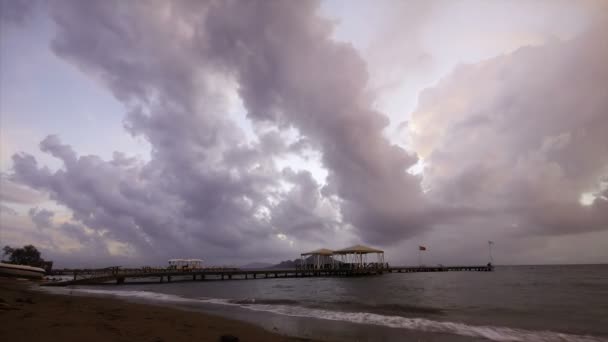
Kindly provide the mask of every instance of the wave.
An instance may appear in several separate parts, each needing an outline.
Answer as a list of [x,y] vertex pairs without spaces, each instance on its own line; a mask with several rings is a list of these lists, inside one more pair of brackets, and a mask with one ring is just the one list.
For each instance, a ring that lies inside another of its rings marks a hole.
[[189,302],[198,301],[190,298],[183,297],[175,295],[146,291],[118,291],[106,290],[84,289],[72,289],[71,291],[90,294],[97,295],[110,295],[115,297],[136,298],[148,300],[158,301],[175,302]]
[[271,305],[297,305],[301,303],[295,300],[283,299],[257,299],[253,298],[251,299],[228,300],[228,302],[232,304],[247,305],[258,305],[262,304]]
[[350,312],[329,310],[295,305],[299,303],[291,300],[275,300],[271,299],[257,300],[253,299],[235,300],[212,298],[187,298],[175,295],[144,291],[121,291],[82,289],[78,289],[74,291],[98,295],[110,295],[119,297],[136,298],[158,301],[179,303],[180,302],[225,305],[233,306],[255,311],[258,311],[293,317],[312,318],[361,324],[374,325],[435,333],[455,334],[475,338],[483,338],[488,340],[506,342],[608,342],[607,339],[593,336],[568,334],[550,331],[534,331],[514,328],[490,326],[477,326],[456,322],[430,320],[425,318],[414,318],[365,312]]
[[322,309],[341,312],[370,312],[382,314],[395,314],[399,315],[423,314],[435,315],[444,314],[443,310],[437,308],[396,304],[372,304],[356,303],[344,301],[325,301],[321,302],[315,301],[300,301],[289,299],[264,299],[248,298],[246,299],[234,299],[227,301],[232,304],[247,305],[279,305],[300,306],[315,309]]
[[331,302],[319,302],[303,303],[303,306],[320,309],[326,309],[340,311],[371,312],[386,315],[433,315],[435,316],[445,314],[444,310],[438,308],[421,306],[397,304],[376,304],[356,303],[345,301],[333,301]]

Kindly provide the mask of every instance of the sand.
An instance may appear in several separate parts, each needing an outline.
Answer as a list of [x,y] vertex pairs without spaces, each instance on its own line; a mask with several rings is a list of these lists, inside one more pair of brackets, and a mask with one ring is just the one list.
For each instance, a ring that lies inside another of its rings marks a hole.
[[193,341],[220,341],[220,336],[227,335],[238,337],[240,341],[305,341],[305,340],[279,335],[250,324],[206,314],[150,305],[132,303],[110,298],[95,298],[67,295],[56,295],[32,290],[30,282],[0,277],[0,341],[40,341],[55,342],[84,341],[88,342],[131,341],[154,342]]

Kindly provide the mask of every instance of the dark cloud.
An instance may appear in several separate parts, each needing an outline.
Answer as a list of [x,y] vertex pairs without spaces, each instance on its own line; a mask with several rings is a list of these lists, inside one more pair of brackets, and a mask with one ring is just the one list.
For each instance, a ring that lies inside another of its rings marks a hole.
[[427,223],[419,218],[424,202],[420,187],[420,179],[405,172],[417,161],[416,157],[387,141],[382,132],[388,123],[387,118],[371,108],[373,99],[366,89],[368,77],[364,63],[352,46],[331,40],[331,23],[317,17],[317,5],[312,2],[289,3],[277,2],[249,2],[246,6],[238,2],[225,1],[210,7],[198,44],[203,58],[212,58],[215,63],[235,74],[239,85],[239,92],[247,108],[249,117],[255,120],[272,122],[278,125],[295,127],[321,151],[324,166],[329,170],[329,187],[341,200],[341,210],[346,221],[355,227],[363,240],[376,243],[388,243],[409,237],[429,227]]
[[54,215],[54,212],[43,208],[41,209],[37,208],[31,208],[28,212],[29,216],[36,226],[37,228],[41,229],[48,228],[52,226],[52,219]]
[[289,168],[282,171],[282,178],[294,185],[287,194],[284,200],[279,203],[272,213],[271,224],[277,227],[281,227],[283,232],[298,239],[310,240],[315,242],[318,245],[324,245],[333,240],[328,235],[340,228],[342,224],[337,214],[339,205],[335,199],[324,197],[320,191],[319,186],[308,171],[295,172]]
[[[132,133],[146,137],[153,147],[153,159],[144,171],[158,174],[159,187],[173,195],[180,204],[179,212],[198,226],[191,233],[226,247],[238,246],[245,236],[263,237],[274,231],[292,231],[303,238],[337,225],[352,224],[364,241],[386,243],[409,237],[429,225],[418,214],[423,204],[418,178],[404,172],[417,161],[415,157],[387,141],[382,133],[388,119],[372,109],[373,98],[366,91],[367,75],[364,62],[350,45],[331,40],[331,24],[317,16],[317,2],[240,2],[223,1],[206,3],[176,2],[164,5],[169,11],[155,10],[137,3],[96,2],[92,6],[68,2],[53,9],[60,31],[52,46],[56,53],[103,79],[118,98],[133,108],[126,120],[126,126]],[[314,213],[316,203],[294,203],[294,197],[301,201],[310,201],[310,194],[322,196],[316,184],[298,184],[282,199],[277,190],[282,174],[274,168],[272,157],[286,152],[278,135],[264,134],[256,146],[243,144],[244,135],[226,116],[226,90],[216,85],[236,83],[250,119],[261,124],[270,123],[282,128],[294,127],[304,138],[287,148],[290,153],[304,146],[321,151],[324,166],[329,169],[329,183],[322,195],[339,197],[342,220],[337,222]],[[54,141],[47,139],[43,147],[69,165],[73,158],[70,150],[58,150]],[[257,213],[269,210],[274,227],[255,219]],[[308,191],[307,196],[293,191]],[[172,25],[179,20],[184,26]],[[286,203],[273,205],[278,200]]]
[[33,10],[37,5],[39,1],[35,0],[0,0],[0,21],[13,24],[23,24],[30,16]]
[[[124,125],[132,134],[143,136],[152,146],[151,161],[143,163],[116,152],[112,160],[105,161],[96,156],[78,156],[70,146],[62,143],[57,136],[49,136],[40,144],[41,150],[61,160],[64,166],[55,172],[40,166],[32,155],[20,154],[13,156],[15,179],[32,187],[48,191],[53,199],[72,210],[74,220],[93,230],[92,239],[108,239],[128,244],[130,249],[153,260],[179,255],[188,256],[211,255],[228,260],[254,254],[264,258],[281,258],[298,254],[288,244],[296,234],[302,237],[301,245],[305,246],[309,240],[303,226],[294,227],[279,219],[290,209],[284,202],[294,202],[292,192],[286,192],[284,186],[293,183],[294,190],[301,188],[299,178],[284,178],[274,159],[310,145],[304,137],[291,144],[285,143],[276,129],[260,135],[257,142],[246,142],[245,133],[227,117],[231,87],[228,75],[216,72],[200,60],[200,50],[186,48],[194,44],[196,38],[179,30],[173,20],[183,20],[192,25],[204,21],[204,4],[199,13],[182,1],[167,5],[173,10],[166,12],[136,3],[100,2],[85,5],[80,2],[58,2],[53,11],[59,31],[52,48],[60,56],[75,63],[86,72],[100,78],[129,109]],[[335,214],[336,208],[329,206],[321,209],[300,204],[301,210],[290,215],[290,221],[297,222],[315,218],[308,227],[310,236],[334,227],[322,221]],[[317,183],[304,184],[308,192],[319,191]]]

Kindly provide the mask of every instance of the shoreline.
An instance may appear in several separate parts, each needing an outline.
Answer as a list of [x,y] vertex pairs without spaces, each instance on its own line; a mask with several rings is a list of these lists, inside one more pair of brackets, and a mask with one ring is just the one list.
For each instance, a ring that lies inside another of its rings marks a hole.
[[128,341],[145,341],[158,342],[181,341],[220,341],[221,336],[226,335],[236,336],[241,341],[312,341],[271,332],[253,324],[205,313],[149,304],[135,303],[114,298],[105,298],[49,293],[32,289],[37,283],[8,278],[0,278],[0,321],[0,338],[9,341],[81,341],[86,338],[87,342]]
[[[454,342],[459,341],[553,341],[608,342],[607,335],[599,333],[592,335],[584,331],[568,332],[483,322],[464,322],[453,316],[449,320],[417,314],[394,315],[368,310],[345,310],[309,306],[295,302],[286,303],[280,302],[241,303],[227,298],[226,293],[241,293],[236,283],[228,282],[222,285],[220,294],[214,286],[191,289],[158,291],[138,285],[132,290],[121,289],[67,288],[57,291],[53,288],[40,288],[37,282],[0,278],[0,320],[6,324],[0,325],[0,338],[33,341],[80,341],[85,337],[92,341],[219,341],[222,335],[236,336],[241,341],[385,341],[389,342],[416,341]],[[35,316],[41,316],[39,320],[31,319]],[[202,293],[210,297],[198,297]]]

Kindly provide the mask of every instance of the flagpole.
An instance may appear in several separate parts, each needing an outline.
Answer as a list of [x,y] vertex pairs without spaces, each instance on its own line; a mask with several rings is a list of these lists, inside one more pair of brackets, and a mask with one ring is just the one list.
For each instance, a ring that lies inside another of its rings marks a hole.
[[488,241],[489,258],[490,263],[493,263],[492,251],[491,248],[493,243],[492,241]]

